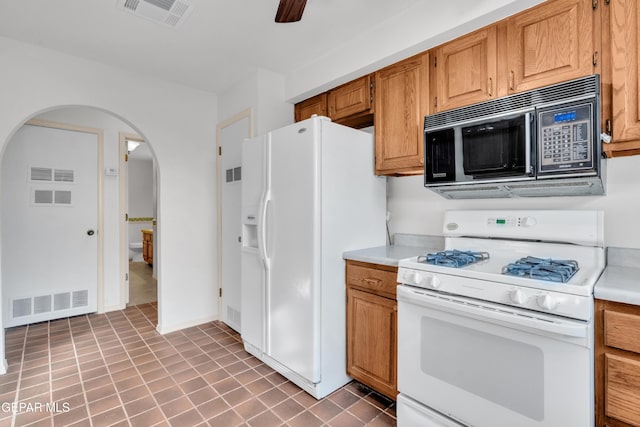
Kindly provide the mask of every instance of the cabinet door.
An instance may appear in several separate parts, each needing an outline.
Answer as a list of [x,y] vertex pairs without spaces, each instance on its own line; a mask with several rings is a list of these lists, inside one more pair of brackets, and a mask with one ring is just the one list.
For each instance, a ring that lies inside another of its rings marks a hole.
[[437,111],[442,111],[467,105],[488,100],[495,96],[497,62],[496,47],[497,49],[496,26],[492,26],[462,37],[438,47],[434,52],[433,68],[435,75],[436,88],[434,92],[434,106]]
[[640,362],[627,357],[623,357],[607,354],[605,367],[606,373],[605,404],[605,410],[606,416],[623,421],[631,425],[636,426],[640,425]]
[[327,107],[327,93],[323,93],[310,98],[305,100],[297,104],[295,104],[294,111],[295,120],[296,122],[310,118],[314,114],[321,116],[328,116]]
[[610,21],[612,101],[612,130],[614,142],[636,139],[640,139],[640,111],[639,76],[638,71],[640,62],[639,43],[640,8],[636,0],[618,0],[610,2]]
[[334,121],[338,121],[341,119],[357,114],[370,113],[372,105],[372,77],[368,75],[338,87],[329,91],[327,102],[329,112],[329,116]]
[[595,299],[594,303],[595,345],[595,404],[596,426],[625,427],[640,426],[640,352],[640,306]]
[[423,53],[379,70],[375,75],[376,88],[374,128],[375,136],[376,174],[391,175],[405,173],[422,173],[424,164],[423,151],[424,116],[428,114],[429,57],[428,53]]
[[507,58],[509,70],[508,79],[509,93],[519,92],[592,74],[594,73],[594,22],[592,0],[552,0],[508,19],[507,26]]
[[390,398],[396,400],[397,390],[396,374],[397,368],[397,338],[396,334],[397,322],[397,305],[395,300],[382,297],[348,287],[347,292],[347,373],[351,376]]

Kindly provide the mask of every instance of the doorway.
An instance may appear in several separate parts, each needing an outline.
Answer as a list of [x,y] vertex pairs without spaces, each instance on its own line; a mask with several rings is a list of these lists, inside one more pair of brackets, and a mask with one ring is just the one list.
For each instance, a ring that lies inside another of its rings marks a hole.
[[218,154],[217,158],[218,206],[218,265],[219,301],[218,310],[219,318],[236,331],[241,332],[240,315],[240,272],[241,228],[241,185],[242,173],[241,168],[242,152],[241,148],[243,140],[252,136],[252,109],[247,109],[220,123],[217,128],[217,134]]
[[155,162],[150,148],[143,138],[135,134],[120,133],[121,149],[124,154],[124,164],[122,176],[125,183],[126,203],[125,225],[127,246],[125,252],[127,256],[125,265],[128,271],[125,294],[127,299],[126,306],[134,306],[144,304],[157,304],[157,297],[156,258],[154,254],[156,219],[156,183]]
[[31,120],[19,129],[9,143],[2,159],[2,252],[2,277],[4,306],[8,308],[4,317],[4,326],[15,326],[94,312],[102,309],[102,217],[101,213],[102,185],[100,170],[102,164],[103,135],[102,130],[42,120]]
[[[128,267],[121,262],[122,257],[128,262],[128,247],[124,217],[126,204],[122,200],[121,182],[126,169],[119,164],[119,134],[142,135],[139,131],[117,116],[107,111],[85,106],[62,106],[37,114],[29,123],[47,124],[52,123],[70,132],[76,132],[80,129],[88,129],[99,135],[100,145],[97,151],[98,160],[86,160],[85,163],[91,163],[96,170],[94,174],[99,184],[99,190],[94,190],[93,194],[97,201],[97,227],[92,237],[97,241],[97,256],[91,271],[98,283],[97,292],[86,301],[94,301],[92,311],[107,312],[125,309],[128,296]],[[51,182],[52,195],[55,199],[55,189],[62,190],[58,201],[61,206],[50,206],[58,211],[63,209],[72,210],[76,208],[64,206],[65,184]],[[156,323],[161,306],[159,302],[142,310]],[[2,306],[8,308],[10,293],[7,289],[8,280],[2,280]],[[28,264],[28,270],[42,263],[43,255],[37,259],[27,254],[22,262]],[[38,298],[38,311],[42,311],[47,301],[46,295],[37,294],[46,298]],[[71,284],[80,286],[85,280],[76,277],[66,280]],[[66,258],[77,261],[69,271],[73,272],[78,270],[79,258],[71,256]],[[9,207],[8,202],[1,205],[3,222]],[[3,313],[4,327],[11,326],[7,319],[9,310],[5,309]],[[7,254],[14,251],[3,250],[2,264],[8,262]],[[3,185],[2,196],[11,191],[20,191]],[[5,246],[8,234],[3,232],[0,244]],[[57,166],[62,172],[59,176],[63,179],[65,170],[74,169]],[[58,219],[55,214],[46,221],[53,224]],[[85,227],[82,235],[91,238],[87,233],[93,228]],[[161,279],[159,272],[153,276],[157,279],[159,291]],[[73,155],[76,150],[63,150],[67,156]],[[154,155],[154,174],[158,173],[157,162]],[[68,183],[72,190],[71,196],[73,201],[75,184]],[[80,292],[76,297],[76,304],[82,301]],[[30,306],[33,312],[37,311],[32,299]],[[71,253],[66,250],[59,250],[59,255]],[[58,240],[66,244],[68,240],[66,236]],[[46,198],[38,200],[47,201],[45,192],[38,195]],[[9,142],[1,160],[5,158],[10,142]],[[78,173],[77,177],[86,176],[86,172]],[[29,168],[18,168],[24,174]],[[2,266],[2,274],[9,271]],[[26,177],[21,184],[28,182]],[[153,217],[158,218],[155,211]],[[84,267],[90,265],[83,262]],[[151,149],[149,142],[146,146]],[[72,315],[80,313],[68,313]]]

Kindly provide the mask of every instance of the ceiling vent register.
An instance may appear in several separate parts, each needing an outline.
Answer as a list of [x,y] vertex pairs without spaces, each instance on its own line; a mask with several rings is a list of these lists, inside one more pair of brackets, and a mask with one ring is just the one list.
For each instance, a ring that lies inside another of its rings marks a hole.
[[191,4],[184,0],[118,0],[118,8],[126,11],[143,18],[151,21],[158,22],[171,27],[177,27],[184,22],[191,13],[193,8]]

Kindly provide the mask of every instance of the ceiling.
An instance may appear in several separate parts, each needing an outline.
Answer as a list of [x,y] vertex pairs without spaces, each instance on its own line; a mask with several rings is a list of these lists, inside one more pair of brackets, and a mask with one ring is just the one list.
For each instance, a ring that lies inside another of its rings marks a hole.
[[309,0],[302,19],[299,23],[275,24],[274,19],[279,0],[188,0],[193,6],[191,15],[176,28],[144,19],[119,9],[117,0],[2,0],[0,4],[0,36],[6,37],[48,48],[208,91],[220,92],[250,75],[259,67],[284,74],[303,67],[366,31],[373,23],[377,25],[426,0]]
[[[280,24],[274,22],[279,0],[175,0],[192,4],[192,12],[179,26],[173,27],[145,19],[125,11],[119,6],[125,0],[0,0],[0,36],[60,51],[65,53],[210,92],[221,93],[255,74],[260,67],[286,76],[287,97],[301,99],[431,47],[545,0],[456,0],[452,1],[422,0],[308,0],[301,22]],[[172,4],[174,0],[141,0],[140,2],[168,2]]]

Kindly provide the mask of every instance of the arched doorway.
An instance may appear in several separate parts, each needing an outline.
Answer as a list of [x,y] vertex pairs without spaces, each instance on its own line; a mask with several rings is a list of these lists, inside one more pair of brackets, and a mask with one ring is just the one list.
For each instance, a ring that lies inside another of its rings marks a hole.
[[[70,132],[74,132],[73,127],[98,129],[102,132],[103,146],[99,150],[101,161],[97,162],[96,178],[99,185],[97,190],[97,221],[100,225],[96,238],[99,242],[97,249],[96,277],[101,285],[98,293],[97,312],[108,312],[125,308],[127,298],[122,291],[122,283],[128,279],[128,269],[122,265],[122,251],[129,246],[123,244],[121,229],[126,224],[123,220],[127,208],[120,201],[120,181],[122,177],[119,165],[119,138],[121,133],[142,135],[136,129],[114,114],[90,107],[59,107],[33,116],[39,122],[63,124],[70,127]],[[6,291],[8,285],[12,287],[11,280],[4,280],[5,269],[2,269],[3,305],[8,308],[5,297],[11,293]],[[148,313],[157,326],[157,302],[153,311]],[[60,257],[73,269],[73,257]],[[7,320],[11,313],[10,309],[8,313],[3,313],[3,325],[8,325]],[[3,202],[3,218],[7,217],[6,210],[12,208]],[[32,312],[36,306],[36,298],[30,301]],[[2,233],[2,245],[6,244],[6,233]],[[7,148],[14,142],[12,138],[8,143]],[[7,190],[3,181],[3,194]],[[9,152],[5,149],[3,157]],[[51,301],[54,305],[55,295]],[[43,303],[42,298],[37,301]]]

